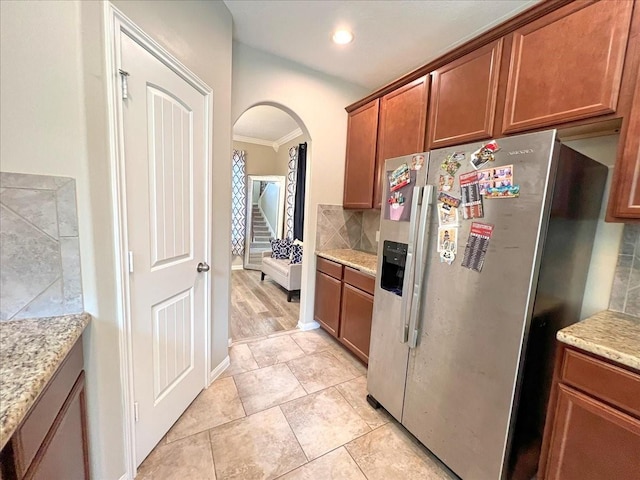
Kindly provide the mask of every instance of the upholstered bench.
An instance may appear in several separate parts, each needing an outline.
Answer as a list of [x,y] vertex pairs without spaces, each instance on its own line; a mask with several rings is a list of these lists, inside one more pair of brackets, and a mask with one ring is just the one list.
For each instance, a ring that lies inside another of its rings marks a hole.
[[273,280],[282,286],[288,292],[286,301],[290,302],[294,293],[300,294],[302,263],[292,264],[289,259],[276,259],[271,257],[271,251],[263,252],[262,265],[261,282],[267,274]]

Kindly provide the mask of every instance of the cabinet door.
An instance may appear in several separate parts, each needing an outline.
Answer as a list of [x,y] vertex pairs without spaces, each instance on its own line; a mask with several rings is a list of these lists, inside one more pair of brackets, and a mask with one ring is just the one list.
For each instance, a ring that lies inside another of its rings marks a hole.
[[493,132],[503,40],[500,39],[434,71],[432,75],[432,89],[429,110],[429,149],[437,148],[490,138],[493,136]]
[[427,75],[398,89],[382,97],[380,104],[376,166],[376,177],[373,204],[374,208],[380,208],[382,199],[384,172],[384,163],[386,159],[424,151],[425,147],[425,133],[429,85]]
[[337,337],[338,333],[340,318],[340,303],[342,286],[342,282],[316,270],[316,284],[314,314],[314,319],[320,323],[322,327],[335,337]]
[[640,176],[640,67],[639,69],[630,115],[624,120],[622,140],[624,143],[620,149],[615,168],[615,174],[611,188],[609,211],[611,217],[640,219],[640,185],[638,185]]
[[345,175],[344,180],[343,203],[344,208],[371,208],[374,185],[379,105],[379,98],[350,113],[348,118]]
[[350,285],[344,283],[343,288],[341,319],[339,336],[340,340],[362,360],[366,363],[368,359],[371,331],[371,327],[373,308],[373,296]]
[[602,479],[637,480],[640,467],[640,421],[560,383],[559,387],[552,436],[545,479],[550,480],[598,480]]
[[78,379],[58,416],[55,421],[52,429],[24,478],[31,480],[63,480],[72,479],[76,480],[89,479],[88,455],[86,425],[84,371]]
[[510,69],[507,87],[503,125],[503,133],[515,132],[577,120],[616,111],[633,5],[632,1],[599,1],[582,8],[585,2],[574,2],[513,32]]

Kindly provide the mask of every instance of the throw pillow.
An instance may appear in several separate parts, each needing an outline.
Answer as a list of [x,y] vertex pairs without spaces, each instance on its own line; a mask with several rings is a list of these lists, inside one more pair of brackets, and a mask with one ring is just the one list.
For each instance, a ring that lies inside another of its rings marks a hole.
[[272,239],[270,240],[272,251],[271,257],[277,259],[287,259],[290,257],[291,245],[289,239]]
[[303,250],[303,246],[301,245],[297,245],[293,244],[295,245],[291,245],[291,251],[290,258],[291,264],[299,264],[302,262]]

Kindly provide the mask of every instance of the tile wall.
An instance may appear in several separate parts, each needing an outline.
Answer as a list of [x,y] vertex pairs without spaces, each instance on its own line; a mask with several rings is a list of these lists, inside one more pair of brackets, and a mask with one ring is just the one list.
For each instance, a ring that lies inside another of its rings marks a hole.
[[640,225],[627,224],[624,228],[618,258],[610,300],[609,309],[625,313],[636,316],[640,316]]
[[75,183],[72,178],[8,173],[0,173],[0,313],[0,321],[75,313],[83,311]]
[[338,205],[319,205],[318,209],[316,237],[316,250],[324,250],[349,248],[373,253],[377,252],[376,232],[379,228],[379,211],[357,211],[345,209]]

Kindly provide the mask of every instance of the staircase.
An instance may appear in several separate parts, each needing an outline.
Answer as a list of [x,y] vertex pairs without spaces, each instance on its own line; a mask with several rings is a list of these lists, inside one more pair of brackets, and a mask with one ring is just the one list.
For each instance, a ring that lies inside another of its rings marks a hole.
[[271,246],[269,241],[271,238],[271,234],[266,221],[257,205],[252,205],[252,228],[249,259],[251,264],[261,264],[262,253],[265,251],[271,251]]

